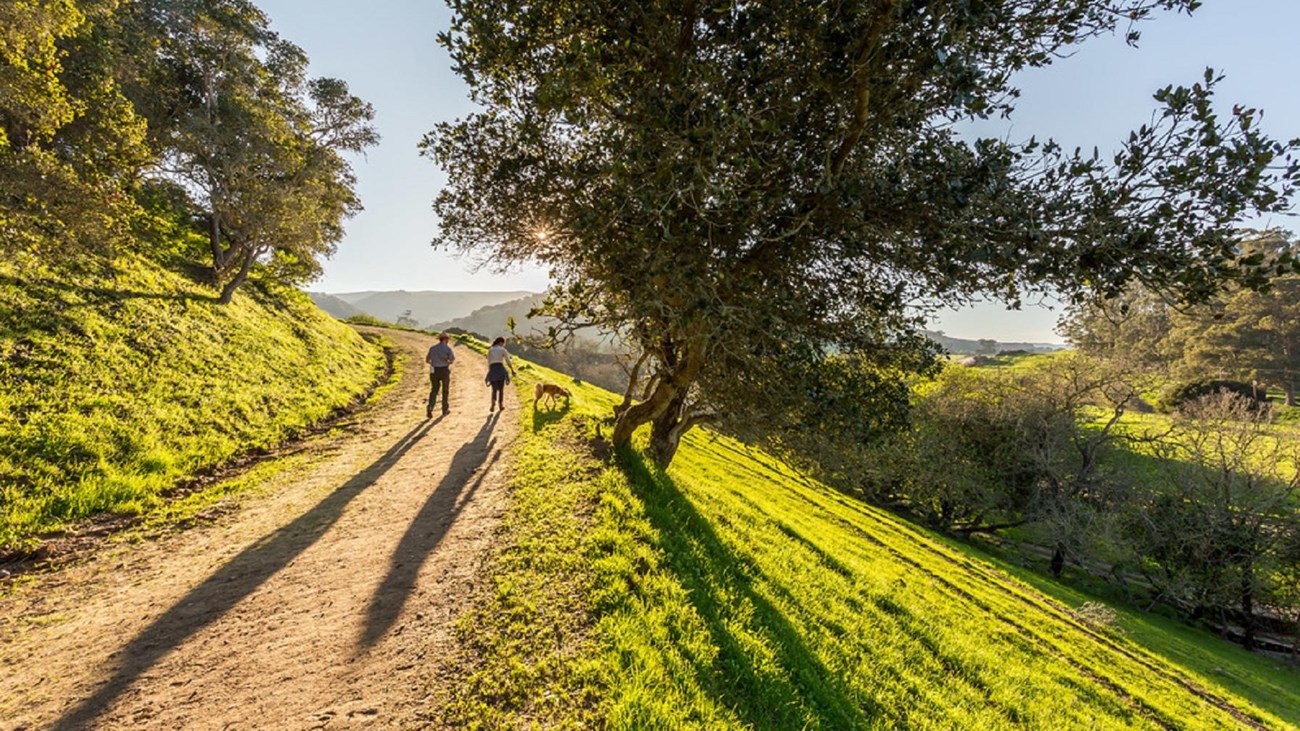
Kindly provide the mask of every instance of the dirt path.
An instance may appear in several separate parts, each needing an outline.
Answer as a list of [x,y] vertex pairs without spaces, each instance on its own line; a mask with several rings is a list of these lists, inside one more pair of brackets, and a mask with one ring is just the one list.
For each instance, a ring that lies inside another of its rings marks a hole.
[[358,416],[344,435],[308,441],[315,465],[279,479],[272,488],[213,524],[137,545],[112,547],[95,560],[40,578],[0,600],[0,729],[156,728],[161,729],[372,728],[409,727],[446,681],[439,663],[452,645],[452,624],[466,606],[506,504],[504,456],[518,430],[518,406],[510,395],[504,416],[489,415],[482,357],[461,347],[453,374],[451,415],[426,421],[423,415],[428,378],[422,355],[432,340],[422,335],[388,332],[407,361],[401,382]]

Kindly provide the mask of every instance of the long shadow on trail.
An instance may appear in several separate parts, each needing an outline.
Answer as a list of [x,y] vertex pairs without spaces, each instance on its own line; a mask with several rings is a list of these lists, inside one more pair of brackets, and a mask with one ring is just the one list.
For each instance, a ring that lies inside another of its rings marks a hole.
[[[865,728],[879,711],[866,699],[855,700],[839,678],[812,651],[780,608],[755,588],[757,568],[751,560],[727,547],[707,518],[700,513],[670,476],[649,464],[641,456],[624,451],[618,461],[643,505],[666,557],[665,564],[686,591],[691,603],[706,625],[718,654],[710,662],[687,650],[681,656],[692,659],[695,681],[701,691],[732,711],[748,727],[757,729],[820,728],[848,729]],[[758,637],[773,652],[770,659],[759,658],[746,648]],[[736,600],[747,602],[753,611],[747,614]],[[740,629],[750,638],[736,636]]]
[[387,471],[442,419],[424,422],[403,436],[378,459],[337,488],[322,501],[287,525],[258,540],[220,568],[141,632],[120,652],[117,669],[98,691],[62,717],[54,728],[58,731],[71,731],[93,727],[94,720],[138,678],[170,651],[219,618],[322,537],[339,518],[348,504]]
[[412,593],[420,571],[485,478],[490,468],[500,456],[492,432],[498,420],[498,412],[489,417],[474,439],[462,445],[452,458],[446,474],[413,520],[392,554],[389,571],[373,595],[367,613],[367,622],[361,641],[361,647],[372,647],[391,628]]

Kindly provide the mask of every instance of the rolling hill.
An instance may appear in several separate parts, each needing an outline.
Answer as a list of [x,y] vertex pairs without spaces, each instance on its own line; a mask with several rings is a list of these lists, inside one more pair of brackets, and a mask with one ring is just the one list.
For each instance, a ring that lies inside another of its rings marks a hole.
[[[338,317],[340,312],[351,314],[364,313],[389,322],[395,322],[409,311],[411,318],[417,321],[419,327],[426,328],[434,324],[463,317],[482,307],[494,305],[532,295],[525,291],[400,291],[370,291],[339,293],[310,293],[325,310]],[[340,302],[357,311],[351,312],[341,307]]]
[[610,456],[600,435],[613,395],[533,365],[521,370],[523,392],[535,378],[562,383],[575,393],[571,409],[525,410],[514,483],[516,499],[474,613],[462,623],[465,675],[444,725],[481,728],[522,727],[541,717],[556,727],[602,727],[622,729],[1295,729],[1300,722],[1300,675],[1279,661],[1251,654],[1198,630],[1125,608],[1108,609],[1094,599],[901,520],[806,478],[771,456],[720,435],[697,431],[688,435],[671,470],[661,473],[636,452]]
[[547,328],[553,325],[554,321],[546,317],[529,318],[528,313],[534,308],[540,305],[545,298],[544,294],[538,293],[478,308],[467,315],[446,320],[434,324],[432,329],[439,330],[454,328],[482,335],[489,338],[507,334],[507,322],[512,316],[516,322],[516,332],[520,335],[546,332]]
[[334,318],[344,320],[357,315],[366,314],[343,299],[328,294],[315,292],[307,292],[307,294],[318,307]]
[[1043,352],[1053,352],[1068,347],[1061,343],[1001,342],[993,340],[983,341],[976,339],[966,339],[950,337],[940,332],[932,331],[925,331],[926,336],[937,343],[947,352],[953,354],[993,354],[1004,351],[1023,351],[1032,353]]

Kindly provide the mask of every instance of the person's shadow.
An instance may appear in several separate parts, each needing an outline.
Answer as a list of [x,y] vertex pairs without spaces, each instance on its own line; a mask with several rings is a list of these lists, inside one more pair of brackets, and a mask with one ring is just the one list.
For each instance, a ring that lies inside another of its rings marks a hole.
[[396,621],[412,592],[422,568],[482,483],[492,466],[501,455],[492,432],[498,420],[498,412],[490,415],[474,439],[464,444],[452,458],[446,475],[434,489],[393,552],[388,572],[373,595],[367,611],[367,622],[360,641],[360,648],[373,647]]
[[219,618],[311,546],[337,521],[352,500],[387,471],[439,422],[442,418],[424,422],[404,435],[378,459],[342,484],[319,503],[287,525],[261,538],[221,567],[142,631],[115,656],[119,658],[117,669],[95,694],[81,702],[65,714],[53,728],[59,731],[72,731],[94,727],[93,723],[131,684],[172,650]]

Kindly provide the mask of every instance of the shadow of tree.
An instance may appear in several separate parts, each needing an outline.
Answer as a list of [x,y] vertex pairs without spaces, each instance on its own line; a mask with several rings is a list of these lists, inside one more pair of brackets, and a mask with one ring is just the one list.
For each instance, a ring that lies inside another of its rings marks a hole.
[[150,292],[102,286],[79,286],[56,280],[40,279],[28,280],[7,275],[0,274],[0,285],[21,287],[26,289],[49,292],[61,292],[79,295],[85,300],[81,302],[63,302],[63,307],[78,307],[97,306],[116,301],[131,299],[149,299],[167,301],[217,302],[218,296],[210,294]]
[[342,484],[319,503],[288,524],[253,543],[211,575],[142,631],[117,654],[118,665],[112,676],[91,696],[66,713],[53,728],[59,731],[71,731],[94,727],[93,721],[154,664],[187,639],[217,620],[312,545],[332,527],[352,500],[387,471],[442,419],[424,422],[404,435],[378,459]]
[[391,557],[389,571],[374,593],[367,611],[367,623],[360,642],[361,647],[372,647],[392,627],[411,594],[420,571],[465,506],[482,483],[491,467],[502,456],[491,434],[498,420],[499,412],[491,414],[474,439],[461,447],[451,459],[447,474],[435,488],[406,531]]
[[[708,520],[698,512],[672,478],[631,450],[621,450],[617,461],[640,499],[666,558],[664,563],[687,593],[694,609],[705,622],[717,654],[711,663],[702,664],[697,653],[682,653],[695,660],[694,671],[701,690],[735,713],[741,721],[756,729],[828,728],[833,729],[865,728],[879,711],[869,699],[855,699],[840,680],[809,648],[783,611],[755,589],[752,563],[726,546]],[[770,658],[756,658],[745,647],[757,638],[773,653]],[[750,605],[752,612],[737,611],[741,602]],[[751,637],[746,641],[736,635],[739,630]]]

